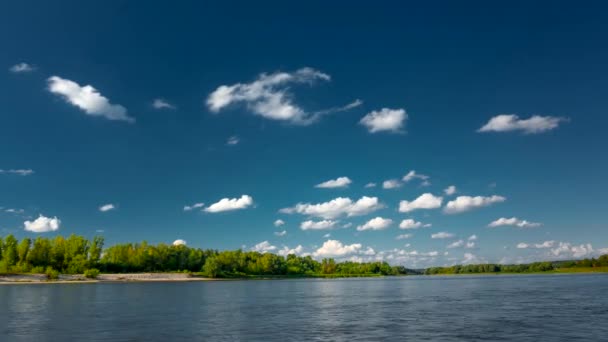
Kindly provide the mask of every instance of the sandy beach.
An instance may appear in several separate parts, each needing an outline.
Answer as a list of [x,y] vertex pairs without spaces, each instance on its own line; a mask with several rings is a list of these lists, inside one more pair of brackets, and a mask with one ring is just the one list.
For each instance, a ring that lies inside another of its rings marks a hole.
[[95,279],[89,279],[81,275],[70,275],[64,274],[60,275],[58,279],[54,280],[49,280],[45,274],[14,274],[0,275],[0,285],[13,284],[34,284],[57,283],[96,283],[105,282],[109,283],[114,282],[179,282],[206,281],[217,280],[217,279],[198,277],[192,276],[188,274],[178,273],[127,273],[123,274],[101,274]]

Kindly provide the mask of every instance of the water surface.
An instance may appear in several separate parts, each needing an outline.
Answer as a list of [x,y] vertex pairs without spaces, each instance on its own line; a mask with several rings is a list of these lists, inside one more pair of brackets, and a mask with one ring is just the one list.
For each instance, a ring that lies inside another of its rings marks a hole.
[[219,282],[9,285],[0,286],[0,341],[282,341],[548,341],[595,341],[608,340],[608,274],[603,274],[571,275],[413,277],[315,280],[223,281]]

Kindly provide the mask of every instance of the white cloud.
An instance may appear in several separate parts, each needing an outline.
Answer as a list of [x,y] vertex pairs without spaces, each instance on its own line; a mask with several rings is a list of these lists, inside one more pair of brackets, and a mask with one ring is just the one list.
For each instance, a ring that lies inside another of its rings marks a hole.
[[510,218],[506,218],[502,217],[492,222],[488,225],[488,227],[511,226],[516,226],[520,228],[532,228],[541,226],[541,223],[530,222],[525,220],[521,220],[515,217]]
[[475,247],[476,243],[472,241],[470,241],[466,243],[465,248],[469,248],[470,249]]
[[468,237],[469,242],[470,241],[475,241],[477,240],[477,236],[474,234]]
[[300,226],[301,230],[321,230],[332,229],[335,227],[338,222],[337,221],[329,220],[315,221],[317,222],[310,220],[302,222]]
[[580,258],[592,256],[598,254],[593,248],[591,244],[587,243],[587,244],[574,245],[568,242],[559,242],[558,246],[550,250],[551,254],[557,257],[564,258]]
[[399,226],[400,229],[417,229],[421,227],[429,227],[432,225],[430,224],[423,224],[422,222],[416,221],[412,219],[403,219]]
[[187,242],[185,240],[181,239],[179,239],[175,240],[172,244],[174,246],[179,246],[183,245],[183,246],[187,245]]
[[253,251],[264,253],[271,252],[277,249],[277,247],[272,245],[267,241],[263,241],[255,245],[255,246],[250,249]]
[[[410,170],[406,175],[402,177],[402,180],[405,182],[409,182],[414,179],[419,179],[423,181],[428,181],[428,180],[430,177],[426,175],[422,174],[417,174],[415,170]],[[429,183],[426,185],[430,185],[430,183]]]
[[349,110],[360,105],[361,101],[357,100],[343,107],[327,109],[311,113],[307,112],[292,101],[293,96],[289,92],[289,84],[313,84],[316,80],[330,81],[330,76],[312,68],[303,68],[291,73],[285,72],[278,72],[270,74],[263,73],[254,81],[250,83],[238,83],[231,85],[223,85],[219,87],[209,95],[206,102],[210,111],[216,113],[232,104],[243,103],[255,114],[268,119],[285,121],[297,124],[309,124],[318,120],[321,116],[336,112]]
[[279,219],[275,220],[273,224],[275,227],[279,227],[285,225],[285,223],[282,219]]
[[533,245],[536,246],[534,247],[539,249],[552,248],[555,244],[556,242],[552,240],[548,240],[550,241],[545,241],[542,243]]
[[15,174],[21,176],[26,176],[34,174],[34,171],[31,169],[12,169],[6,170],[0,169],[0,174]]
[[383,189],[393,189],[398,188],[402,186],[402,183],[398,181],[400,180],[395,179],[391,179],[384,181],[382,184]]
[[15,73],[26,73],[31,72],[35,70],[35,67],[27,63],[23,62],[21,62],[10,67],[9,70],[10,72]]
[[239,137],[237,136],[232,136],[230,137],[229,137],[226,143],[227,145],[232,146],[237,145],[240,141]]
[[126,121],[131,123],[135,122],[135,119],[127,115],[127,111],[124,106],[111,104],[108,99],[100,94],[93,86],[89,85],[81,86],[76,82],[56,76],[53,76],[48,79],[48,90],[51,92],[60,96],[67,102],[83,110],[87,115],[94,116],[100,116],[110,120],[115,120]]
[[391,225],[393,221],[391,219],[387,219],[380,217],[376,217],[372,219],[371,219],[364,224],[357,227],[357,231],[378,230],[382,230],[387,228]]
[[57,231],[60,227],[61,221],[56,217],[51,218],[43,216],[44,215],[40,215],[37,219],[33,221],[24,221],[24,229],[31,232],[38,233],[42,233],[46,232]]
[[410,212],[414,210],[421,209],[433,209],[441,207],[443,199],[442,197],[436,196],[430,193],[424,193],[413,201],[405,201],[407,200],[400,201],[399,208],[399,212]]
[[331,235],[330,233],[325,233],[327,234],[323,235],[324,238],[328,238],[332,236]]
[[365,215],[382,208],[383,206],[379,201],[377,197],[370,197],[364,196],[355,202],[348,198],[339,197],[327,202],[315,204],[305,203],[298,203],[293,207],[280,209],[280,212],[290,214],[297,213],[310,216],[318,217],[326,219],[334,219],[343,215],[345,215],[349,217]]
[[412,234],[401,234],[396,237],[396,240],[408,239],[412,237],[414,235]]
[[214,213],[236,210],[245,209],[253,204],[253,198],[248,195],[243,195],[239,198],[234,198],[230,199],[228,198],[224,198],[217,202],[204,209],[205,212]]
[[344,245],[341,241],[337,240],[326,240],[324,244],[313,253],[313,257],[325,258],[338,257],[342,257],[358,253],[361,249],[363,245],[356,243],[349,245]]
[[352,183],[352,181],[347,177],[338,177],[337,179],[329,180],[316,185],[314,186],[317,188],[342,188],[346,187]]
[[342,225],[342,228],[349,228],[353,225],[352,222],[348,222],[348,223]]
[[187,205],[183,207],[183,211],[192,211],[192,210],[204,207],[205,204],[201,202],[197,203],[195,203],[191,205]]
[[115,204],[105,204],[97,208],[100,210],[98,211],[105,212],[110,211],[115,209],[117,208],[113,205]]
[[448,196],[450,196],[456,193],[457,191],[456,187],[453,185],[451,185],[444,189],[444,193]]
[[526,243],[521,242],[516,245],[516,248],[521,249],[525,249],[530,247],[530,245]]
[[505,202],[506,198],[501,196],[493,195],[488,197],[478,196],[473,197],[469,196],[459,196],[454,200],[448,202],[444,208],[444,212],[450,214],[460,213],[471,210],[477,208],[488,206],[495,203]]
[[373,182],[369,182],[371,183],[368,183],[363,187],[368,188],[372,188],[376,187],[377,184]]
[[[7,213],[18,214],[22,214],[26,211],[23,209],[8,208],[6,209],[3,210]],[[3,209],[1,206],[0,209]]]
[[471,253],[464,253],[464,258],[461,263],[466,265],[467,264],[478,264],[487,263],[487,261],[486,260],[475,255]]
[[378,111],[373,111],[367,114],[360,120],[360,124],[364,125],[368,130],[371,133],[386,131],[396,133],[401,132],[405,122],[407,120],[408,116],[404,109],[394,109],[384,108]]
[[164,109],[169,109],[173,110],[177,107],[172,104],[161,98],[157,98],[153,100],[152,104],[153,108],[161,110]]
[[451,233],[445,232],[439,232],[431,235],[431,238],[434,239],[440,239],[453,238],[455,235]]
[[510,114],[501,114],[503,115],[498,115],[492,118],[482,127],[477,132],[503,132],[519,130],[529,134],[540,133],[557,128],[560,122],[565,121],[567,119],[558,117],[534,115],[528,119],[519,119],[518,115]]
[[281,249],[278,251],[278,255],[282,256],[286,256],[291,254],[298,255],[302,255],[303,253],[303,246],[299,245],[292,249],[288,248],[290,247],[285,246]]
[[282,237],[286,235],[287,233],[287,231],[285,230],[281,231],[274,232],[274,234],[275,236]]
[[446,247],[451,249],[454,248],[458,248],[463,247],[465,243],[464,240],[461,239],[453,242]]

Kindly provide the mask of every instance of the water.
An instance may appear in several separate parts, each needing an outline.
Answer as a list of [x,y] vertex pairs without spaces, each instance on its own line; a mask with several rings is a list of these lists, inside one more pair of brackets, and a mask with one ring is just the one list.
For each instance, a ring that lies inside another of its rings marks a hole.
[[61,284],[41,285],[0,285],[0,341],[287,341],[577,341],[608,341],[608,274],[588,275],[474,276],[440,277],[412,277],[372,279],[241,281],[182,283]]

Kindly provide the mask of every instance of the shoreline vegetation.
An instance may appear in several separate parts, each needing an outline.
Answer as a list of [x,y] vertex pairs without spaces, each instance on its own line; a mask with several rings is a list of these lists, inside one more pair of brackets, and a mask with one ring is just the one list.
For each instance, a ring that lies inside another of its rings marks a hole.
[[486,264],[476,265],[458,265],[447,267],[433,267],[425,269],[410,269],[403,266],[392,266],[386,262],[356,262],[348,261],[338,262],[329,257],[318,261],[309,256],[281,255],[251,251],[221,251],[188,247],[184,245],[169,245],[165,244],[151,245],[146,242],[118,244],[104,249],[104,237],[95,237],[91,240],[75,235],[67,237],[57,236],[53,238],[38,237],[34,240],[27,238],[18,241],[12,234],[0,238],[0,284],[32,283],[117,282],[155,282],[264,279],[331,278],[425,275],[544,274],[608,272],[608,254],[598,258],[568,261],[542,262],[513,265]]

